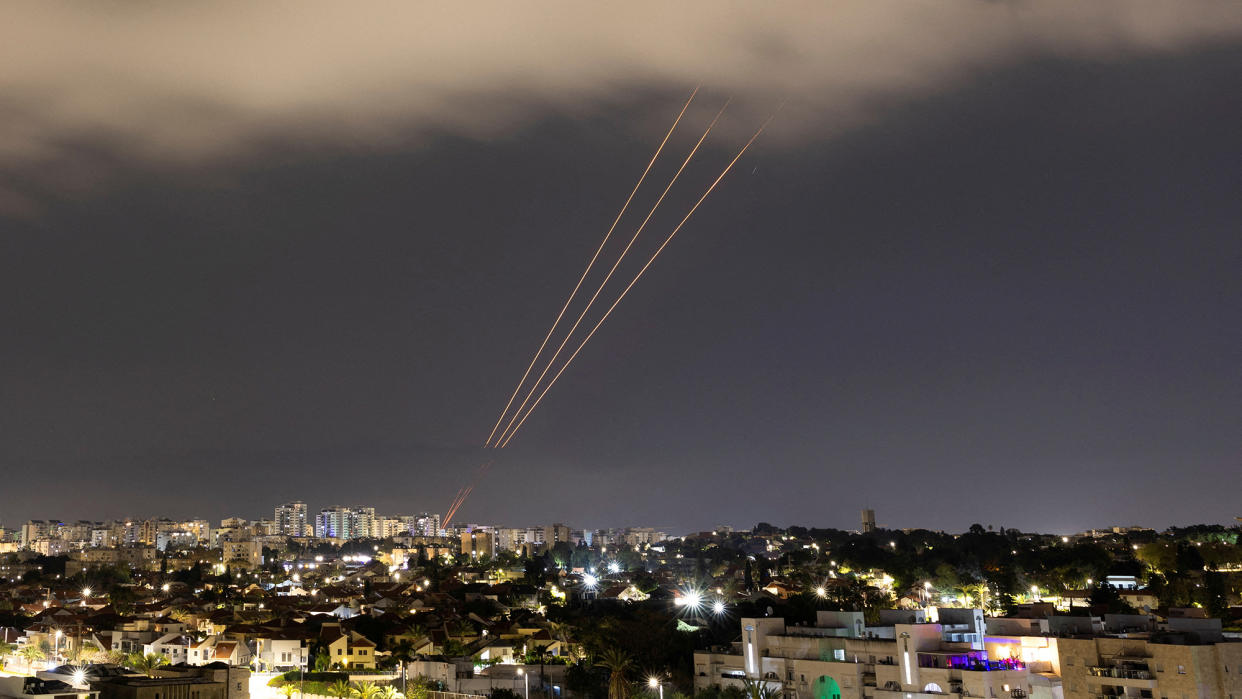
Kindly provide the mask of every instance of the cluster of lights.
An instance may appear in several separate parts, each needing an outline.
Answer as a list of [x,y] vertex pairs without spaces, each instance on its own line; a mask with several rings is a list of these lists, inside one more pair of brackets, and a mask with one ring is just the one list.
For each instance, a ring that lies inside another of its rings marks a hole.
[[695,617],[706,609],[710,609],[713,614],[719,617],[727,613],[728,607],[725,601],[719,597],[709,602],[704,592],[693,588],[686,588],[674,600],[674,605],[682,608]]

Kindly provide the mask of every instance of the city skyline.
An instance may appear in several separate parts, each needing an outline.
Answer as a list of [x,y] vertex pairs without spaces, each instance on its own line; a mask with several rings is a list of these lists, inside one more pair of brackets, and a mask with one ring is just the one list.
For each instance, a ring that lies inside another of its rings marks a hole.
[[[1048,2],[1010,12],[1007,3],[916,4],[901,12],[868,3],[699,12],[695,7],[562,10],[541,13],[392,9],[384,22],[343,10],[307,10],[296,42],[279,12],[254,7],[76,12],[52,4],[0,9],[25,38],[5,42],[0,78],[12,100],[0,104],[0,328],[0,520],[7,525],[52,515],[103,519],[180,511],[214,519],[260,514],[285,497],[445,515],[471,479],[479,479],[456,520],[651,524],[679,532],[764,522],[854,529],[861,508],[875,507],[882,525],[962,531],[975,522],[1032,531],[1080,531],[1098,526],[1230,523],[1240,512],[1233,475],[1242,464],[1242,199],[1239,195],[1242,15],[1207,1],[1170,13],[1148,4]],[[729,106],[644,236],[641,263],[766,118],[777,114],[502,452],[484,447],[489,428],[595,247],[695,85],[698,93],[616,235],[626,240],[722,105]],[[170,41],[208,28],[237,39],[227,52],[211,41]]]

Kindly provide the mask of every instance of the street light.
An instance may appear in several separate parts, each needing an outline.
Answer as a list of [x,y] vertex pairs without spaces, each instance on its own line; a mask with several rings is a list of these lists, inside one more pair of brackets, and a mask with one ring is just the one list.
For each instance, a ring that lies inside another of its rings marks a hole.
[[59,642],[63,632],[59,629],[57,629],[54,634],[55,641],[54,652],[54,657],[58,659],[60,654],[59,651]]
[[524,688],[524,695],[525,699],[529,699],[529,677],[526,672],[524,668],[519,668],[517,671],[518,675],[523,676]]
[[659,699],[663,699],[663,689],[662,684],[657,678],[653,676],[648,679],[648,684],[650,688],[654,689],[658,689],[659,695]]

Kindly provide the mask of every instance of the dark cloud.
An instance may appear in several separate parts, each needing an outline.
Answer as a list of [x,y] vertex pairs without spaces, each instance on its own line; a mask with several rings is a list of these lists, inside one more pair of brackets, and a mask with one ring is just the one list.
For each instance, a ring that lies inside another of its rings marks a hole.
[[300,17],[239,5],[32,5],[13,10],[30,40],[0,42],[10,214],[0,235],[0,421],[1,519],[159,514],[260,515],[278,498],[371,503],[387,512],[443,508],[481,455],[476,446],[689,85],[705,76],[704,111],[736,91],[740,108],[672,199],[661,233],[729,155],[735,139],[783,93],[795,96],[780,119],[605,327],[462,511],[465,518],[516,523],[567,520],[585,526],[648,522],[677,529],[761,520],[852,526],[862,505],[874,505],[887,525],[962,528],[974,521],[1037,528],[1231,519],[1237,498],[1225,485],[1238,466],[1242,367],[1238,168],[1242,155],[1236,15],[1225,5],[986,3],[935,13],[936,5],[741,6],[687,34],[692,6],[678,5],[646,32],[642,5],[586,23],[577,5],[515,15],[511,6],[472,19],[346,15],[327,9]]

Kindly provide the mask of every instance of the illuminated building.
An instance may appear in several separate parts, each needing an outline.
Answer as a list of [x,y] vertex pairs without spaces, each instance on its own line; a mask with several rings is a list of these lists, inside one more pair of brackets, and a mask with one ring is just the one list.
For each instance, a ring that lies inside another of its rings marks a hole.
[[277,506],[274,511],[274,517],[276,534],[291,537],[299,537],[304,535],[307,523],[308,512],[306,503],[301,501],[294,501]]
[[760,682],[784,696],[820,699],[895,699],[932,694],[992,697],[1021,697],[1030,694],[1030,677],[1024,662],[1011,657],[991,659],[984,644],[982,610],[943,610],[939,623],[928,623],[923,611],[882,610],[879,625],[867,626],[861,612],[818,612],[815,626],[788,626],[780,618],[744,618],[740,621],[742,637],[730,653],[695,652],[695,690],[716,685],[742,687],[745,680]]
[[461,553],[475,558],[492,557],[496,554],[495,536],[490,532],[477,530],[469,532],[462,532],[461,537]]

